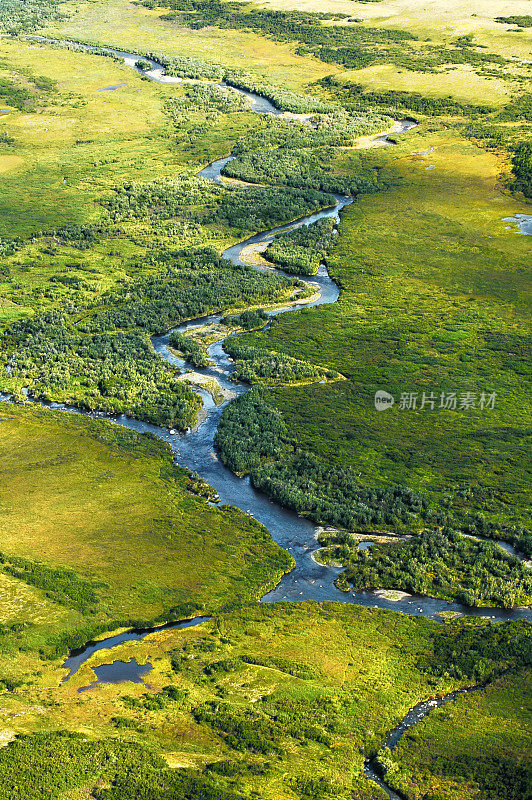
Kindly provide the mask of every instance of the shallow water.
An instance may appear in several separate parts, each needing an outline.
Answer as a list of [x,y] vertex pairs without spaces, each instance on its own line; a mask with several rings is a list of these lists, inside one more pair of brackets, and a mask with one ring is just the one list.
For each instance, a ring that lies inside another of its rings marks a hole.
[[516,226],[517,230],[511,226],[506,227],[509,230],[515,230],[516,233],[520,233],[524,235],[532,235],[532,215],[522,214],[517,214],[513,217],[503,218],[503,221],[512,223]]
[[97,679],[91,685],[79,688],[78,693],[84,692],[90,689],[98,683],[115,684],[124,682],[143,683],[144,676],[150,672],[153,668],[149,662],[145,664],[139,664],[134,657],[127,662],[118,660],[109,664],[105,664],[92,668]]
[[98,92],[109,91],[114,91],[118,89],[126,86],[128,84],[115,84],[117,85],[113,85],[101,88],[97,90]]
[[150,634],[159,631],[173,629],[182,629],[195,626],[209,620],[210,617],[205,616],[169,623],[155,628],[137,629],[131,629],[119,634],[97,641],[93,641],[89,642],[82,647],[72,651],[63,663],[63,667],[69,669],[68,673],[63,679],[63,683],[70,678],[79,670],[83,663],[89,659],[94,653],[100,650],[112,649],[128,641],[137,641],[143,639]]

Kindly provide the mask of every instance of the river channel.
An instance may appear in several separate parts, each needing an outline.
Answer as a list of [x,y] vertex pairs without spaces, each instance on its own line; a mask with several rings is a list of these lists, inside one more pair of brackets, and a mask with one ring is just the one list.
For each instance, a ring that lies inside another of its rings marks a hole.
[[[428,597],[408,595],[395,601],[371,592],[343,592],[336,588],[334,580],[341,570],[321,565],[311,557],[318,547],[316,524],[280,507],[252,487],[248,478],[239,478],[221,463],[214,446],[214,439],[220,417],[227,403],[217,406],[208,392],[199,389],[204,405],[203,421],[194,429],[181,434],[121,415],[93,414],[141,433],[150,433],[170,444],[176,464],[196,472],[216,490],[222,502],[239,508],[266,526],[273,539],[293,556],[296,567],[288,574],[284,575],[277,586],[262,598],[262,602],[293,601],[334,601],[388,609],[441,621],[443,612],[501,620],[524,618],[532,620],[532,609],[475,608]],[[342,209],[354,200],[337,194],[335,206],[255,235],[226,249],[222,257],[234,263],[246,263],[241,253],[251,245],[265,245],[280,231],[311,224],[325,217],[333,217],[338,223]],[[212,365],[194,372],[216,379],[223,388],[238,396],[249,390],[249,386],[233,381],[234,364],[224,351],[222,341],[217,341],[208,350]],[[87,645],[69,655],[63,665],[70,670],[64,680],[71,677],[94,652],[103,649],[109,650],[127,641],[142,639],[156,629],[127,631]],[[309,282],[316,288],[315,298],[304,306],[309,307],[336,302],[340,292],[323,264]],[[458,693],[454,692],[439,701],[429,700],[415,707],[391,733],[386,745],[392,748],[406,729],[420,720],[436,706],[454,699]],[[180,371],[187,370],[187,363],[173,354],[168,347],[169,334],[152,337],[153,348],[161,357]],[[117,666],[96,679],[113,682],[135,679],[140,674],[130,662],[113,662]],[[254,112],[279,116],[281,112],[262,96],[232,88],[248,98]],[[167,76],[162,65],[150,58],[150,70],[142,73],[160,83],[181,83],[184,79]],[[207,165],[199,174],[204,178],[216,182],[224,181],[221,172],[231,155]],[[184,323],[173,330],[184,332],[218,321],[223,314],[214,314]],[[127,65],[140,72],[136,65],[139,55],[109,48],[97,48],[122,60]],[[364,767],[367,777],[378,782],[391,798],[399,797],[378,778],[373,762]],[[203,623],[210,617],[200,617],[190,620],[168,624],[165,628],[182,628]],[[416,124],[407,119],[398,121],[390,133],[404,133]],[[393,145],[386,132],[369,138],[375,146]],[[268,311],[269,316],[297,311],[302,305],[288,305]],[[77,413],[86,413],[62,404],[51,403],[49,407]],[[95,49],[90,46],[70,43],[89,51]],[[49,41],[39,37],[30,37],[42,42]],[[116,90],[117,85],[102,90]]]

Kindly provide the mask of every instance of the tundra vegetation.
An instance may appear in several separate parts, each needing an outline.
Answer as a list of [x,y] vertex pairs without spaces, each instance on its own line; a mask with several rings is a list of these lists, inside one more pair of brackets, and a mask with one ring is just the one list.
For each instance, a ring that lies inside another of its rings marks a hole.
[[[379,588],[398,588],[410,593],[421,594],[456,600],[467,605],[508,607],[531,604],[532,576],[530,569],[518,556],[507,552],[496,542],[469,539],[447,527],[440,531],[424,531],[418,536],[408,541],[374,545],[368,550],[357,551],[351,536],[346,533],[328,535],[321,540],[327,546],[321,557],[344,562],[347,567],[344,577],[357,590]],[[517,542],[527,549],[530,557],[530,538],[521,537]]]
[[[502,220],[530,210],[530,104],[526,17],[459,21],[451,38],[437,20],[373,23],[379,4],[329,13],[232,3],[179,0],[163,7],[114,1],[2,3],[0,77],[0,386],[21,404],[1,404],[0,668],[1,718],[0,796],[23,799],[221,798],[382,800],[381,790],[362,776],[363,759],[377,755],[388,782],[410,799],[513,800],[526,792],[524,713],[531,638],[528,623],[463,620],[441,623],[342,604],[256,604],[294,563],[257,522],[234,508],[207,505],[217,498],[200,477],[176,468],[165,445],[107,422],[38,407],[25,396],[127,415],[178,428],[191,426],[199,408],[197,396],[153,353],[149,336],[216,310],[230,330],[249,331],[224,345],[251,391],[226,407],[217,436],[218,455],[238,474],[250,473],[253,485],[295,512],[339,529],[322,542],[331,558],[343,560],[353,588],[402,587],[468,603],[512,606],[530,601],[528,568],[490,540],[503,539],[530,556],[528,489],[523,461],[529,409],[524,385],[529,331],[525,308],[527,240]],[[342,290],[339,303],[276,316],[269,327],[260,309],[313,293],[299,278],[233,266],[219,256],[228,244],[334,204],[337,191],[357,198],[343,213],[336,238],[328,220],[278,236],[265,252],[269,262],[297,275],[313,275],[322,259]],[[148,684],[96,684],[92,670],[116,657],[103,650],[63,684],[61,662],[68,649],[118,628],[203,614],[216,616],[198,629],[159,632],[117,649],[116,658],[152,666]],[[488,683],[488,687],[441,709],[407,734],[392,753],[381,749],[389,731],[415,703],[457,687]],[[184,84],[157,84],[105,54],[105,44],[132,50],[141,63],[153,56]],[[419,123],[392,148],[357,149],[358,138],[391,129],[393,120],[410,117]],[[377,545],[359,556],[351,532],[414,534],[409,542]],[[205,350],[196,340],[174,334],[170,343],[199,368],[205,365]],[[258,93],[284,114],[273,118],[256,114],[234,86]],[[37,31],[63,39],[86,40],[101,48],[90,54],[71,43],[44,44],[18,36]],[[197,177],[205,164],[233,153],[217,185]],[[372,397],[385,388],[397,399],[392,410],[376,412]],[[495,396],[492,407],[479,407],[483,392]],[[458,405],[439,403],[454,391]]]

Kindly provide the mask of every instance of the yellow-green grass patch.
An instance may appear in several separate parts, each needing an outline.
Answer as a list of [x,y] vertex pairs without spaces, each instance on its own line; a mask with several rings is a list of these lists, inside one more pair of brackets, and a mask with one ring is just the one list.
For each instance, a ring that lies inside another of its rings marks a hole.
[[126,0],[106,0],[105,2],[65,4],[64,9],[69,16],[67,20],[46,29],[48,34],[60,37],[130,48],[141,53],[151,50],[170,56],[191,56],[264,75],[271,81],[299,91],[313,81],[336,71],[334,65],[325,64],[314,58],[297,56],[293,45],[275,42],[252,32],[209,27],[198,30],[184,29],[171,22],[160,19],[164,9],[149,10]]
[[0,424],[2,530],[0,537],[0,550],[9,555],[16,555],[75,570],[83,577],[101,583],[96,619],[152,619],[179,603],[194,602],[211,610],[231,600],[258,597],[291,564],[288,556],[272,542],[264,528],[238,510],[227,507],[213,508],[186,490],[188,475],[172,466],[169,451],[160,443],[101,421],[35,407],[19,407],[3,403]]

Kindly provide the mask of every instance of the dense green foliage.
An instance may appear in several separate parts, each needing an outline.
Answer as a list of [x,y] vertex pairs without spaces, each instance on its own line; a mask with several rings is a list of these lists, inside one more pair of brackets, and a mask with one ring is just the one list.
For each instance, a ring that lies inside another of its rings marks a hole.
[[495,18],[497,22],[504,23],[512,25],[517,25],[518,27],[525,28],[532,27],[532,16],[528,15],[513,15],[509,16],[499,16]]
[[[532,92],[526,92],[514,97],[497,113],[495,118],[501,121],[512,122],[524,120],[528,121],[532,121]],[[508,132],[511,137],[512,131],[509,127]]]
[[313,275],[317,273],[319,265],[324,259],[332,243],[332,234],[334,227],[334,219],[326,218],[307,226],[302,226],[293,230],[278,234],[263,254],[266,259],[280,266],[287,272],[308,275]]
[[268,314],[262,309],[249,309],[238,315],[226,316],[221,319],[222,324],[234,327],[239,327],[245,330],[252,330],[264,327],[265,323],[267,323],[269,319]]
[[469,679],[479,683],[485,683],[509,670],[518,670],[523,667],[528,667],[532,662],[532,632],[530,624],[523,620],[497,624],[466,618],[457,623],[440,625],[434,632],[432,652],[424,654],[417,664],[422,671],[435,675],[442,675],[446,673],[460,680]]
[[0,9],[0,31],[11,35],[34,31],[51,20],[59,18],[57,0],[12,0],[3,0]]
[[5,361],[10,367],[5,387],[27,385],[31,395],[40,399],[68,401],[86,408],[134,415],[138,418],[183,429],[192,425],[201,402],[187,385],[175,378],[173,369],[154,353],[147,334],[160,333],[191,317],[252,302],[273,302],[290,290],[293,282],[283,276],[261,274],[248,267],[234,266],[209,249],[181,251],[172,256],[170,265],[151,276],[127,283],[104,296],[101,306],[84,315],[51,312],[16,323],[9,329],[3,343]]
[[0,751],[0,768],[1,780],[0,797],[11,800],[55,800],[88,778],[95,780],[102,775],[113,778],[118,769],[141,769],[144,764],[158,770],[165,764],[162,759],[146,750],[132,749],[127,745],[114,741],[90,742],[79,734],[71,734],[62,732],[20,736]]
[[240,344],[237,338],[232,338],[225,339],[224,346],[225,350],[235,362],[234,379],[243,381],[251,384],[258,383],[270,384],[307,382],[315,380],[333,379],[338,377],[336,373],[288,356],[263,349]]
[[236,473],[243,474],[261,467],[263,460],[269,459],[281,459],[287,451],[288,432],[281,416],[276,410],[266,405],[258,392],[254,390],[229,404],[222,415],[216,434],[215,442],[223,462]]
[[204,347],[189,336],[187,336],[177,331],[170,333],[169,342],[170,346],[178,350],[184,355],[185,359],[196,367],[205,367],[209,365],[209,357]]
[[453,599],[468,605],[489,605],[509,607],[532,604],[532,574],[516,556],[508,554],[498,545],[491,542],[477,541],[465,538],[455,531],[446,529],[442,531],[426,531],[407,542],[373,545],[370,550],[359,551],[343,553],[335,551],[336,558],[343,556],[347,566],[346,577],[356,590],[383,588],[398,588],[408,592]]
[[189,319],[201,316],[208,312],[258,302],[273,303],[302,284],[296,279],[290,279],[281,275],[259,273],[250,267],[235,265],[220,257],[210,248],[179,251],[157,262],[161,266],[167,261],[167,267],[158,274],[136,280],[104,296],[102,306],[91,316],[78,323],[84,332],[100,332],[110,329],[140,328],[161,334],[174,325]]
[[401,90],[367,90],[362,84],[341,80],[333,76],[326,76],[317,83],[329,91],[349,108],[362,110],[367,109],[391,109],[417,113],[429,116],[438,116],[442,115],[475,117],[493,112],[494,108],[488,105],[474,105],[461,102],[450,96],[445,97],[431,97],[425,96],[418,92],[412,92]]
[[12,800],[55,800],[90,780],[94,785],[99,781],[108,784],[108,788],[95,788],[93,796],[101,800],[132,800],[140,797],[179,800],[239,800],[240,794],[225,791],[208,775],[198,775],[191,771],[168,769],[165,761],[151,750],[114,739],[102,740],[89,740],[81,735],[61,732],[19,736],[0,752],[1,798]]
[[238,140],[232,153],[237,156],[265,151],[286,149],[291,151],[306,148],[348,147],[353,144],[358,136],[384,130],[390,126],[389,116],[363,111],[348,113],[339,107],[333,112],[326,114],[318,114],[311,117],[311,125],[305,124],[296,120],[270,117],[261,120],[261,126]]
[[195,83],[184,86],[184,96],[169,98],[166,104],[167,111],[171,114],[175,124],[179,128],[183,126],[189,116],[202,112],[211,121],[216,121],[221,113],[230,113],[250,110],[250,103],[243,95],[229,88],[210,83]]
[[[196,708],[193,713],[197,722],[206,723],[222,735],[226,744],[234,750],[270,756],[279,756],[283,754],[283,740],[293,738],[301,742],[317,742],[327,747],[332,745],[331,733],[337,732],[339,726],[334,716],[334,705],[327,696],[327,694],[309,701],[292,702],[289,698],[264,697],[260,706],[253,709],[238,709],[234,704],[212,701]],[[275,661],[263,665],[279,669]],[[280,666],[287,666],[281,659]],[[307,679],[313,674],[304,674]],[[252,659],[246,663],[257,663]]]
[[59,314],[51,312],[42,317],[16,323],[9,332],[8,357],[12,366],[11,377],[28,383],[31,396],[47,401],[65,400],[87,409],[105,410],[114,413],[127,413],[148,421],[184,428],[193,425],[201,402],[187,385],[174,378],[173,371],[153,352],[147,335],[135,331],[103,333],[85,336],[78,332],[71,321]]
[[515,179],[512,183],[512,189],[516,191],[520,191],[527,197],[532,198],[532,142],[523,142],[518,145],[512,158],[512,167]]
[[156,52],[150,52],[147,55],[162,65],[168,75],[176,77],[195,79],[200,80],[219,81],[223,79],[224,73],[224,68],[218,64],[197,58],[184,56],[169,56]]
[[108,203],[109,213],[113,223],[136,219],[146,219],[166,220],[177,216],[197,222],[198,218],[204,223],[219,223],[231,226],[239,231],[256,231],[271,227],[282,222],[334,204],[334,197],[302,184],[300,189],[290,188],[270,188],[266,190],[260,187],[222,187],[198,178],[184,176],[140,185],[127,185],[119,188]]
[[421,496],[399,486],[383,489],[363,487],[351,470],[326,466],[313,455],[297,448],[280,414],[264,402],[260,393],[254,390],[233,401],[223,413],[217,432],[215,441],[224,463],[237,473],[249,473],[254,486],[282,505],[317,521],[353,529],[361,527],[365,529],[392,525],[398,529],[408,529],[419,524],[419,520],[427,515],[427,503]]
[[283,148],[240,155],[228,162],[223,169],[223,174],[241,180],[252,183],[280,184],[302,189],[307,188],[323,192],[355,195],[377,191],[379,186],[374,182],[361,177],[343,176],[334,173],[335,149],[324,147],[317,149],[291,149]]
[[60,567],[56,568],[16,556],[10,556],[0,553],[0,570],[44,591],[47,597],[60,604],[65,605],[85,613],[89,611],[94,607],[98,600],[96,589],[99,585],[82,578],[72,570]]
[[198,209],[211,209],[216,207],[216,201],[223,192],[220,188],[193,176],[179,175],[173,178],[145,184],[128,184],[116,188],[115,193],[107,203],[110,217],[113,222],[122,222],[128,220],[153,217],[163,220],[178,216],[188,218],[198,214]]
[[212,221],[226,224],[241,231],[258,231],[271,228],[287,220],[296,219],[325,207],[333,206],[335,202],[334,195],[309,188],[274,187],[265,190],[259,187],[234,187],[224,193],[219,208],[212,214]]

